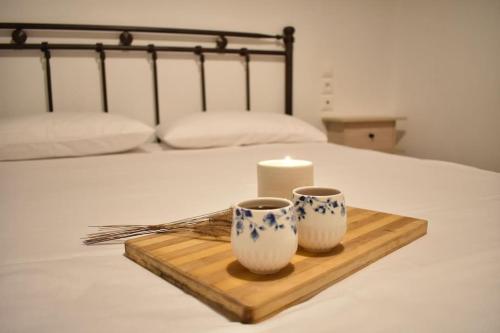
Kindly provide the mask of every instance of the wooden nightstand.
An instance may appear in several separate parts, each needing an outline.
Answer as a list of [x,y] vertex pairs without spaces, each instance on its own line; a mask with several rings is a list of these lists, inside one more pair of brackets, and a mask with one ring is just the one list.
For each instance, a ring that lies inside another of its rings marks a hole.
[[384,116],[350,116],[330,115],[324,112],[322,119],[326,126],[328,133],[328,138],[329,142],[360,148],[392,152],[396,152],[396,120],[406,120],[406,117]]

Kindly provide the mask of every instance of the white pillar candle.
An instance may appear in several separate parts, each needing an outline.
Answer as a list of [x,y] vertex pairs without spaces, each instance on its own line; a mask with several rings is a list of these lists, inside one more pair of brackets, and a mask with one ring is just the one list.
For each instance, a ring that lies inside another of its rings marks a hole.
[[277,197],[289,199],[292,197],[292,190],[298,187],[314,185],[314,181],[313,162],[302,160],[294,160],[287,156],[285,159],[277,160],[272,160],[262,161],[257,164],[258,194],[259,197]]

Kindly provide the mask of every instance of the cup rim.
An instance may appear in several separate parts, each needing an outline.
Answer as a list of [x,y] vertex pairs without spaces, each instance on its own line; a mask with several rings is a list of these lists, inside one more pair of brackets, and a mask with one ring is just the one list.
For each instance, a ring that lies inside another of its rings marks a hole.
[[[329,197],[343,195],[343,192],[340,190],[332,187],[322,186],[304,186],[293,189],[292,194],[298,196],[304,195],[305,196],[310,196],[322,198],[327,198]],[[298,193],[298,192],[303,190],[318,190],[331,191],[334,193],[323,195],[310,194]]]
[[[291,200],[283,198],[275,197],[254,197],[256,198],[245,199],[247,200],[242,200],[236,203],[233,207],[236,208],[244,209],[252,211],[262,212],[267,211],[277,211],[291,207],[293,207],[293,204]],[[286,205],[281,207],[270,209],[254,209],[241,206],[243,203],[259,201],[261,200],[276,201],[279,201],[283,203],[286,203]]]

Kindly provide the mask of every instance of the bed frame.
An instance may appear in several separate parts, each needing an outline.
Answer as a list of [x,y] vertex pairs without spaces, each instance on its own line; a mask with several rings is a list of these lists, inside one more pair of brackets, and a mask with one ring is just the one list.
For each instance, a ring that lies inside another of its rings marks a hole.
[[[106,68],[106,51],[127,51],[144,52],[151,55],[154,94],[155,118],[156,125],[160,123],[160,115],[158,89],[157,56],[158,52],[171,52],[194,53],[199,59],[201,87],[202,111],[207,111],[206,98],[205,73],[204,64],[206,54],[237,54],[245,58],[246,110],[250,111],[250,56],[254,55],[283,57],[285,62],[285,113],[291,116],[293,112],[292,102],[293,86],[293,59],[294,27],[288,26],[284,28],[282,35],[274,35],[258,33],[228,31],[149,27],[98,25],[25,23],[0,23],[0,30],[12,29],[12,38],[11,43],[0,43],[0,50],[40,50],[44,57],[47,98],[47,112],[54,112],[50,61],[51,55],[51,50],[84,50],[95,51],[99,56],[100,64],[103,112],[109,112],[107,93]],[[64,44],[45,41],[40,43],[27,43],[29,30],[58,30],[84,32],[119,32],[119,45],[96,43],[92,44],[68,43]],[[133,33],[145,33],[169,35],[182,35],[211,36],[218,37],[215,41],[215,47],[204,47],[197,45],[186,47],[179,46],[133,45],[134,37]],[[281,45],[284,50],[275,50],[240,48],[228,48],[228,37],[251,39],[273,39],[282,41]]]

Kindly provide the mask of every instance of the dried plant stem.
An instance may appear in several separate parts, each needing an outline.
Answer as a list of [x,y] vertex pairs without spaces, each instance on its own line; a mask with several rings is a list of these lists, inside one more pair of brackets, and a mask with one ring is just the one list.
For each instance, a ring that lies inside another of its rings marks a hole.
[[218,238],[223,237],[229,237],[232,223],[232,208],[228,208],[223,210],[190,218],[180,220],[168,223],[155,225],[115,225],[93,226],[99,228],[97,232],[88,234],[83,243],[87,245],[91,245],[135,236],[156,233],[192,233],[201,236],[206,236]]

